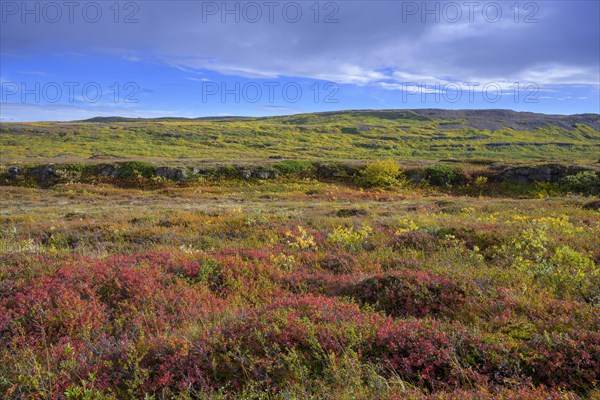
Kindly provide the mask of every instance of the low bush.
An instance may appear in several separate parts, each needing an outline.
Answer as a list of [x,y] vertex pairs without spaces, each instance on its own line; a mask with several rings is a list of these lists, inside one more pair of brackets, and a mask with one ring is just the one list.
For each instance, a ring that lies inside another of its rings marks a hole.
[[237,178],[239,177],[240,173],[234,166],[227,164],[228,165],[223,165],[219,167],[214,171],[214,175],[217,177],[230,179]]
[[549,386],[566,388],[583,393],[599,383],[600,375],[600,332],[583,332],[574,330],[563,334],[546,334],[534,337],[518,348],[518,356],[524,373],[532,378],[534,384],[543,384]]
[[302,376],[320,376],[328,363],[329,355],[355,352],[364,346],[365,337],[372,336],[375,326],[384,319],[376,314],[368,314],[361,312],[357,306],[329,298],[309,295],[279,299],[265,307],[259,307],[245,312],[243,316],[226,321],[220,329],[211,332],[208,353],[206,359],[211,360],[211,379],[220,386],[227,385],[236,388],[240,388],[250,381],[261,382],[267,387],[283,387]]
[[465,292],[457,285],[448,278],[425,271],[417,271],[403,270],[368,278],[346,288],[345,293],[351,297],[363,303],[370,304],[378,310],[384,311],[389,315],[396,317],[404,317],[408,316],[423,317],[427,315],[449,315],[463,303],[465,298]]
[[392,160],[380,161],[379,160],[368,165],[361,171],[359,179],[359,184],[365,187],[387,187],[399,184],[400,183],[399,179],[400,169],[398,165]]
[[409,249],[413,249],[426,252],[433,252],[439,241],[436,236],[430,233],[417,230],[411,230],[397,233],[399,234],[391,239],[390,244],[395,250]]
[[455,167],[443,164],[439,164],[426,168],[425,172],[426,178],[431,185],[443,187],[451,186],[455,184],[459,183],[462,173],[460,170]]
[[600,193],[600,177],[595,171],[583,171],[576,174],[566,176],[561,181],[561,185],[565,190],[576,193],[592,195]]
[[352,227],[346,228],[341,226],[334,229],[327,237],[327,241],[332,244],[340,247],[349,251],[357,251],[361,249],[365,243],[365,241],[371,234],[373,230],[370,226],[363,226],[360,230],[356,230]]
[[116,168],[117,176],[121,178],[137,178],[142,177],[147,179],[151,178],[155,176],[155,167],[152,165],[145,162],[137,161],[132,161],[118,164]]
[[338,180],[347,181],[352,179],[359,174],[360,170],[357,166],[351,165],[346,163],[336,162],[326,162],[322,163],[316,163],[316,173],[319,178],[327,180]]
[[277,163],[272,164],[272,168],[280,174],[283,175],[298,175],[309,170],[312,166],[312,163],[308,161],[294,160],[285,160]]
[[439,323],[432,320],[413,320],[409,319],[398,322],[388,321],[379,325],[375,336],[372,340],[367,357],[381,360],[391,374],[395,374],[402,379],[414,384],[431,388],[440,387],[440,385],[454,387],[458,386],[461,378],[459,365],[452,358],[454,350],[452,340]]

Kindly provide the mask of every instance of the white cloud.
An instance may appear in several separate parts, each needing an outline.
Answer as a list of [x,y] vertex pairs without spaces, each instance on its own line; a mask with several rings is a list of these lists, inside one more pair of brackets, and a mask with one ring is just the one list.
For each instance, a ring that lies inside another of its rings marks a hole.
[[506,5],[502,21],[492,24],[481,17],[481,7],[476,8],[474,21],[423,23],[417,18],[402,22],[402,2],[378,1],[339,2],[338,24],[314,23],[309,6],[303,7],[304,18],[297,24],[285,22],[278,13],[273,24],[264,19],[257,23],[221,23],[220,14],[203,22],[202,2],[178,1],[141,2],[136,24],[114,24],[112,20],[102,24],[37,24],[25,26],[12,20],[2,26],[2,49],[8,53],[29,54],[41,51],[79,54],[94,51],[117,55],[132,62],[159,62],[189,73],[203,74],[206,70],[253,79],[276,79],[282,77],[317,79],[360,86],[371,85],[388,89],[396,88],[404,82],[422,82],[428,84],[455,82],[496,82],[504,88],[516,82],[536,82],[542,90],[555,85],[598,85],[600,33],[597,17],[598,5],[593,2],[578,2],[576,6],[558,1],[539,3],[538,23],[523,23],[528,11],[522,8],[518,24]]
[[2,103],[2,114],[1,118],[5,121],[19,121],[23,122],[44,120],[49,121],[68,121],[85,119],[100,116],[113,116],[118,115],[124,117],[130,117],[134,118],[141,117],[146,118],[176,116],[181,117],[196,117],[193,115],[182,115],[176,111],[164,109],[138,109],[116,108],[109,105],[95,105],[87,103],[79,105],[41,104],[13,103]]

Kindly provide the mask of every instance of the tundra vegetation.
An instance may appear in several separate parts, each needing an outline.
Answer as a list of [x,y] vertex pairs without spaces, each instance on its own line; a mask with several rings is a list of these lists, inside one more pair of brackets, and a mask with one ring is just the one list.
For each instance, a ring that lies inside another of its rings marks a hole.
[[[343,114],[214,121],[110,121],[70,123],[2,124],[0,251],[0,397],[8,399],[520,399],[595,399],[600,397],[600,187],[597,160],[597,127],[545,127],[526,132],[505,128],[484,134],[472,127],[470,135],[489,135],[482,143],[463,140],[465,132],[452,132],[438,143],[473,145],[474,152],[458,147],[431,149],[443,121],[411,114],[383,112],[380,116]],[[566,154],[549,145],[483,146],[500,138],[526,143],[572,142]],[[360,147],[357,143],[385,143],[391,147]],[[413,139],[381,139],[402,134]]]

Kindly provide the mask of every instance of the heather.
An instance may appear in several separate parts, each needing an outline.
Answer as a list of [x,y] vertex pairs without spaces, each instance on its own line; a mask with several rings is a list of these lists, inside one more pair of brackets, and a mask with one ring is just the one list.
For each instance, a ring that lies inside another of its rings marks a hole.
[[[597,397],[600,372],[600,252],[600,216],[585,193],[553,194],[546,187],[532,186],[530,193],[469,178],[464,183],[414,184],[399,176],[392,181],[384,177],[402,173],[382,162],[350,181],[323,181],[292,176],[266,180],[213,179],[182,183],[156,182],[140,176],[132,187],[112,182],[60,183],[44,188],[13,185],[2,187],[0,302],[0,389],[4,398],[106,399],[129,398],[224,398],[573,399]],[[366,176],[384,183],[374,186],[361,184]],[[298,173],[303,165],[293,164],[291,173]]]

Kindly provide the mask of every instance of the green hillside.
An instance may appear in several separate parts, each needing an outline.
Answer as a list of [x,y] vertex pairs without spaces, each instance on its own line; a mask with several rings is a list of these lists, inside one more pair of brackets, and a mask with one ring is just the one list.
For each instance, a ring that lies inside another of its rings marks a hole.
[[302,159],[355,160],[390,158],[409,160],[434,160],[446,158],[471,159],[478,158],[527,161],[550,160],[581,162],[597,162],[600,148],[599,114],[587,114],[560,116],[497,110],[446,111],[442,110],[363,110],[255,118],[240,117],[187,119],[179,118],[139,119],[111,117],[72,122],[3,123],[0,127],[0,156],[4,162],[70,162],[88,159],[114,159],[215,160],[241,160],[254,161],[272,158],[298,158]]

